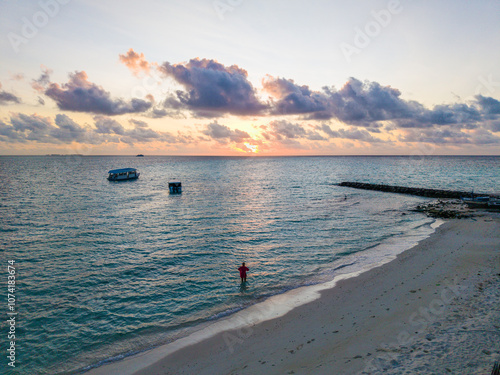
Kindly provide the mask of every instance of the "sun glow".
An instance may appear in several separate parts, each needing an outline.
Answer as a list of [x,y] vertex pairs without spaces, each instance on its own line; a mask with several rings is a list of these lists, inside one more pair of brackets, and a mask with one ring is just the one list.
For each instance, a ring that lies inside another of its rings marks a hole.
[[244,143],[244,144],[249,151],[253,153],[258,153],[259,149],[258,151],[258,146],[256,145],[252,145],[248,143]]

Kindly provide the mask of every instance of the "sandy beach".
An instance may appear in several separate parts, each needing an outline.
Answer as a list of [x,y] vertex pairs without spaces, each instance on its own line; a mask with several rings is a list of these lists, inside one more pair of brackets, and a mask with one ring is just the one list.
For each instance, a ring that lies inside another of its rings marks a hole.
[[113,374],[157,375],[162,374],[405,374],[487,374],[500,357],[500,215],[492,213],[466,219],[448,221],[439,227],[436,232],[413,248],[402,253],[395,260],[351,278],[338,281],[335,286],[301,296],[311,301],[282,314],[275,311],[275,318],[258,323],[260,314],[258,305],[241,313],[240,325],[219,323],[218,329],[208,329],[196,336],[89,371],[88,375]]

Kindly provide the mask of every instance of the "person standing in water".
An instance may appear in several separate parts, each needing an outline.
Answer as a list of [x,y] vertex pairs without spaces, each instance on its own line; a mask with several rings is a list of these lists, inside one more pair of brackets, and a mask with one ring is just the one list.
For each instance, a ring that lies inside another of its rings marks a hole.
[[246,272],[249,271],[249,268],[245,266],[245,262],[243,262],[241,267],[238,268],[238,269],[240,273],[241,282],[246,282],[247,275]]

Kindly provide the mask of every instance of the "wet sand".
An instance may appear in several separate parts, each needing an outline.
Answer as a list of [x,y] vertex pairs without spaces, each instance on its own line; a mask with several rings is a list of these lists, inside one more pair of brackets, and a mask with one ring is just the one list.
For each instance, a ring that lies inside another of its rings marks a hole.
[[263,314],[259,309],[273,309],[272,304],[264,307],[255,306],[241,314],[240,325],[235,328],[234,321],[224,331],[224,321],[218,323],[217,334],[209,329],[193,341],[187,339],[87,372],[93,375],[133,374],[138,375],[177,374],[332,374],[401,374],[430,373],[470,374],[489,373],[495,360],[500,360],[500,310],[498,303],[500,296],[500,214],[490,214],[467,219],[448,221],[437,229],[435,233],[392,261],[352,278],[338,281],[335,287],[319,291],[320,297],[298,307],[281,316],[279,311],[265,311],[278,317],[260,323],[256,323]]

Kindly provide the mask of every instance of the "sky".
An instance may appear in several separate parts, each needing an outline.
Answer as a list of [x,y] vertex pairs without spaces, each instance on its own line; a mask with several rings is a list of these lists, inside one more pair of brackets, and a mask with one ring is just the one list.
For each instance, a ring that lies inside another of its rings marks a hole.
[[0,155],[82,154],[87,155],[228,155],[500,155],[500,1],[443,0],[439,1],[396,0],[381,1],[299,0],[151,0],[137,1],[67,0],[0,0]]

